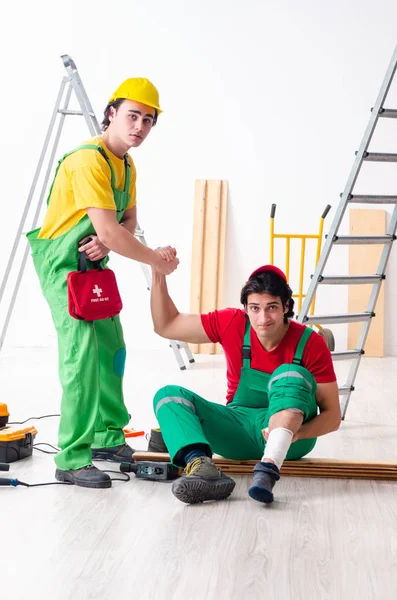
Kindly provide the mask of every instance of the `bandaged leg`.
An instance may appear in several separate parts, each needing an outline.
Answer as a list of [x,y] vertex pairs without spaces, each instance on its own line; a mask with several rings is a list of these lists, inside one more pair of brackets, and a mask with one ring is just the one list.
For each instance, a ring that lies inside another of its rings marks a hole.
[[272,462],[280,469],[289,449],[293,435],[293,432],[288,429],[281,427],[279,427],[272,430],[269,435],[261,462]]
[[[254,466],[254,476],[252,484],[248,491],[251,498],[260,502],[266,503],[270,503],[274,500],[272,490],[276,482],[280,477],[280,468],[285,459],[291,444],[294,433],[298,430],[305,415],[299,409],[288,409],[272,416],[273,423],[269,423],[271,430],[268,437],[264,453],[261,462]],[[279,425],[290,425],[293,430],[287,428]]]
[[273,462],[279,470],[282,464],[285,459],[289,449],[293,435],[297,432],[304,418],[304,414],[300,409],[291,408],[280,412],[272,416],[267,431],[271,430],[268,437],[263,457],[261,462]]

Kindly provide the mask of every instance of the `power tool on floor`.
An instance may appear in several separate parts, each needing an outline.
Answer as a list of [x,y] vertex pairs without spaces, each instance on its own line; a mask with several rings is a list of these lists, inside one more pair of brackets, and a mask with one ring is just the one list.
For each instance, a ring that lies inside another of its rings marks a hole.
[[8,409],[6,403],[0,403],[0,462],[9,463],[25,458],[32,455],[34,440],[37,434],[37,429],[33,426],[24,427],[19,425],[8,425],[9,415]]
[[152,481],[165,480],[172,480],[177,478],[180,473],[180,469],[170,463],[165,462],[145,461],[139,461],[135,463],[122,462],[120,465],[120,471],[125,472],[131,472],[135,473],[136,477]]
[[[14,479],[8,478],[4,478],[0,477],[0,486],[15,486],[16,484],[16,480]],[[0,462],[0,471],[9,471],[9,464]]]

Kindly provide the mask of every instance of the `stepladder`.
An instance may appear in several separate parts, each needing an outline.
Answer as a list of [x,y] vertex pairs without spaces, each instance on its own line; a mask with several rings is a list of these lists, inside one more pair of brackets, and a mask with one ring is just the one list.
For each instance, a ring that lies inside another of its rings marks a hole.
[[[355,349],[333,351],[332,355],[333,361],[349,361],[348,375],[344,384],[339,387],[339,391],[343,420],[346,415],[362,357],[365,353],[365,346],[372,320],[376,315],[375,309],[381,288],[386,276],[386,271],[393,243],[396,239],[397,221],[397,195],[373,194],[365,194],[354,191],[359,188],[363,166],[366,162],[379,163],[397,163],[397,153],[389,153],[372,150],[372,139],[380,120],[397,119],[397,109],[385,107],[397,67],[397,48],[396,46],[385,75],[360,144],[332,223],[298,317],[299,322],[307,324],[346,324],[354,322],[361,323],[357,344]],[[340,314],[312,314],[310,310],[318,290],[319,286],[353,286],[356,285],[368,285],[370,290],[369,299],[365,311]],[[367,273],[365,261],[362,265],[362,275],[348,275],[344,273],[339,275],[329,274],[327,268],[328,261],[336,246],[347,246],[360,245],[380,245],[381,252],[376,272]],[[344,226],[347,209],[352,205],[361,205],[370,206],[388,205],[392,210],[386,235],[340,235],[340,229]],[[375,174],[374,178],[380,180],[381,174]]]
[[[66,117],[83,117],[86,125],[91,136],[101,135],[101,129],[75,64],[69,55],[60,56],[67,74],[63,76],[33,179],[11,250],[0,288],[0,305],[8,288],[8,282],[13,269],[18,269],[14,285],[9,294],[10,298],[6,307],[5,318],[1,328],[0,341],[0,351],[3,346],[18,294],[23,277],[29,252],[29,247],[24,234],[27,229],[35,229],[39,221],[44,199],[48,190],[48,185]],[[195,363],[194,358],[188,345],[184,342],[170,340],[169,344],[174,354],[180,369],[185,371],[186,367],[181,351],[183,350],[189,363]],[[140,263],[148,290],[151,290],[151,274],[147,265]],[[143,244],[147,246],[144,231],[138,222],[134,236]],[[18,249],[21,243],[25,243],[25,247],[20,264],[16,266],[16,258]],[[77,110],[69,108],[74,94],[79,107]],[[33,215],[31,223],[27,223],[31,214]]]

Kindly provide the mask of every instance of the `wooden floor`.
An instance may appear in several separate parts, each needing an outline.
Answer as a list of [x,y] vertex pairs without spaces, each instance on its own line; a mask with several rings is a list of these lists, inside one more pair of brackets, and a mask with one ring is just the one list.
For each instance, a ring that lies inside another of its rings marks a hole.
[[[276,600],[395,600],[397,596],[397,483],[324,479],[282,478],[275,488],[276,500],[272,506],[262,506],[246,496],[251,477],[238,475],[235,491],[230,499],[219,503],[191,506],[182,505],[171,495],[170,484],[139,481],[132,475],[130,483],[116,481],[111,489],[98,491],[58,485],[31,489],[4,487],[0,489],[1,530],[0,563],[3,572],[0,598],[16,600],[254,600],[262,598]],[[320,439],[310,456],[397,461],[397,358],[364,359],[346,419],[338,432]],[[223,356],[200,356],[197,363],[186,372],[178,371],[171,349],[150,353],[129,352],[125,391],[132,427],[147,429],[154,425],[151,404],[153,393],[166,383],[178,383],[195,390],[208,399],[222,402],[225,388]],[[8,403],[12,420],[22,420],[30,416],[58,412],[60,397],[56,374],[56,353],[50,349],[5,349],[0,357],[0,401]],[[30,483],[54,481],[53,457],[35,452],[33,457],[12,465],[10,475]],[[33,422],[39,431],[36,441],[56,443],[57,417]],[[146,448],[145,438],[137,438],[135,447]]]

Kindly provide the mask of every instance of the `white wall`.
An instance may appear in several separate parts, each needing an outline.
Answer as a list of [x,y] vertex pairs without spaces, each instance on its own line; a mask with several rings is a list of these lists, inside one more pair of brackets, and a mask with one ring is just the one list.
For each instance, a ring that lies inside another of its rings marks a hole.
[[[179,309],[189,310],[193,191],[196,178],[224,178],[230,182],[224,304],[238,306],[239,289],[252,269],[268,261],[270,204],[277,203],[276,230],[292,232],[316,232],[320,215],[328,202],[333,207],[325,226],[329,227],[348,175],[397,38],[395,32],[397,5],[393,0],[352,0],[281,2],[222,0],[138,2],[134,0],[56,3],[40,0],[33,3],[12,3],[2,8],[3,29],[0,46],[2,60],[1,113],[3,118],[1,143],[2,197],[0,227],[0,250],[5,263],[27,196],[64,69],[59,56],[67,52],[74,58],[98,117],[112,91],[128,76],[148,76],[158,86],[164,111],[158,125],[141,149],[132,152],[138,171],[139,218],[151,246],[172,242],[178,249],[182,265],[170,279],[170,287]],[[162,348],[166,342],[152,334],[144,279],[137,264],[119,257],[112,259],[124,297],[123,321],[129,347]],[[8,345],[55,345],[53,328],[30,262],[7,338]],[[387,309],[386,352],[397,354],[395,318],[392,309],[397,293],[393,254],[386,292]],[[380,167],[382,188],[376,187],[373,164],[360,191],[396,192],[396,171],[391,165]],[[329,293],[318,294],[317,312],[345,312],[347,291],[341,290],[331,298]],[[58,156],[88,136],[84,124],[74,121],[64,132]],[[396,123],[388,122],[375,150],[392,151]],[[331,260],[329,272],[346,274],[347,252],[343,249]],[[344,347],[345,327],[334,328],[340,348]],[[296,288],[297,258],[291,283]],[[313,255],[308,256],[308,276],[312,270]],[[396,93],[389,104],[397,109]]]

